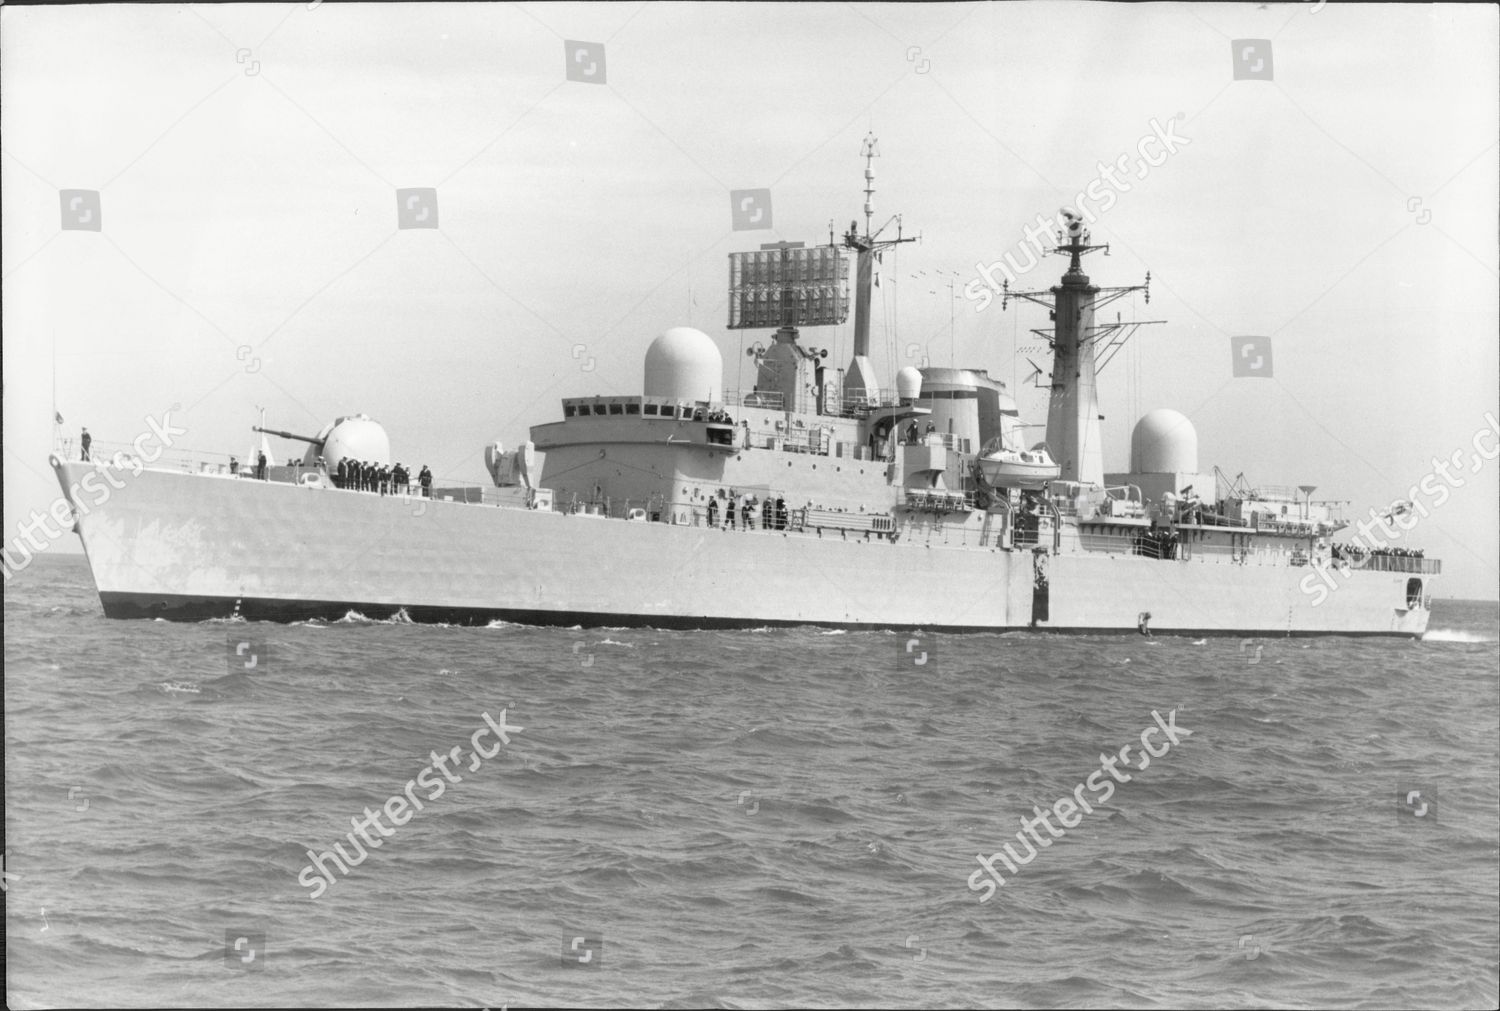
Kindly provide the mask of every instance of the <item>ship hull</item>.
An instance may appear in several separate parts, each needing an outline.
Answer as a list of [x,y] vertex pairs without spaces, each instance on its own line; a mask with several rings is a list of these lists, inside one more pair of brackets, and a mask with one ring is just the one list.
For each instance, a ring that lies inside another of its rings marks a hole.
[[1401,607],[1403,576],[1356,571],[1316,606],[1304,585],[1309,569],[1067,553],[1043,556],[976,545],[972,533],[939,526],[907,526],[895,542],[859,534],[726,530],[407,498],[161,471],[116,471],[101,502],[98,465],[53,461],[70,501],[106,616],[121,618],[293,620],[342,618],[352,611],[370,618],[473,624],[501,620],[540,625],[717,628],[810,625],[845,628],[918,628],[953,631],[1136,632],[1144,611],[1152,633],[1247,635],[1421,635],[1428,612]]

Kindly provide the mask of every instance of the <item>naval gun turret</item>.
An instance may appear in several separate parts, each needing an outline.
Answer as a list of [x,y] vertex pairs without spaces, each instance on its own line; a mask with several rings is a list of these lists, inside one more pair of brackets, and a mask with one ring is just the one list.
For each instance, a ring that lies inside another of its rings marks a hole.
[[381,425],[363,413],[338,418],[323,427],[315,437],[252,425],[254,431],[307,443],[309,444],[302,461],[304,466],[314,467],[320,456],[329,472],[335,471],[341,460],[357,460],[378,465],[389,465],[391,461],[389,437]]

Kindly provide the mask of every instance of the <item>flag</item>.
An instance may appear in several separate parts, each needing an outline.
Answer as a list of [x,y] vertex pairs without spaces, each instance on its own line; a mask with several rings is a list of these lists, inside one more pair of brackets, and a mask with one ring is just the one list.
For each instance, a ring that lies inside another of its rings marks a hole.
[[55,424],[61,425],[64,424],[64,419],[60,412],[55,412]]

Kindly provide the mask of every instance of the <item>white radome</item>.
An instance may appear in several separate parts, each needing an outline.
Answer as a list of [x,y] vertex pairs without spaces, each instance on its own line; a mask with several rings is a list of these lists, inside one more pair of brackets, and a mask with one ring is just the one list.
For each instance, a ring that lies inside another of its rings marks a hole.
[[644,393],[648,396],[690,401],[706,400],[717,401],[722,397],[723,359],[718,347],[708,335],[694,328],[682,326],[668,329],[653,341],[647,350],[644,362]]
[[896,377],[897,398],[904,400],[909,399],[916,399],[920,397],[922,384],[922,373],[917,367],[907,366],[898,371]]
[[1132,433],[1131,448],[1131,472],[1136,473],[1198,473],[1198,447],[1196,431],[1187,417],[1173,409],[1159,408],[1147,413],[1138,421]]

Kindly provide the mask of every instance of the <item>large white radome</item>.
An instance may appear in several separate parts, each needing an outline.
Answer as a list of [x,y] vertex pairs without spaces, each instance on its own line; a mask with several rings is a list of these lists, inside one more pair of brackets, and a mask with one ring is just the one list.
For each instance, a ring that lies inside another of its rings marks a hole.
[[1147,413],[1138,421],[1132,433],[1131,450],[1131,472],[1149,474],[1198,473],[1198,447],[1196,431],[1187,417],[1173,409],[1159,408]]
[[713,340],[703,332],[691,327],[675,327],[667,330],[653,341],[645,355],[643,389],[647,396],[693,401],[704,400],[716,401],[721,399],[723,364],[722,355]]

